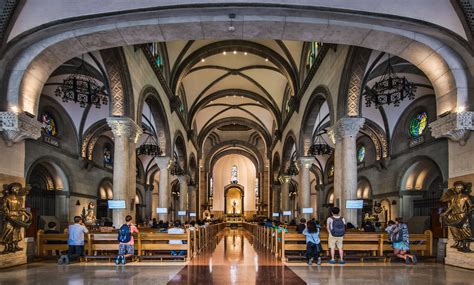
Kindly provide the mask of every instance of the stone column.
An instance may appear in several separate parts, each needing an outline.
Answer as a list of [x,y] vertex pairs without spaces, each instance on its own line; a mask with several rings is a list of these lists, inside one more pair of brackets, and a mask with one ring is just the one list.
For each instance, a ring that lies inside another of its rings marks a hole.
[[[124,223],[126,215],[130,215],[134,216],[134,209],[132,211],[132,202],[134,207],[134,199],[136,192],[136,187],[131,189],[136,182],[132,182],[131,180],[136,180],[135,175],[135,165],[130,165],[135,162],[135,150],[134,146],[142,132],[141,128],[130,118],[122,117],[107,117],[107,122],[113,133],[114,137],[114,158],[113,181],[114,200],[125,200],[126,209],[113,209],[113,223],[116,227],[120,227]],[[130,173],[132,169],[134,173]]]
[[271,188],[272,188],[272,206],[270,215],[275,212],[279,212],[281,211],[280,206],[280,197],[281,185],[274,184]]
[[[197,191],[196,187],[194,184],[188,186],[188,198],[189,196],[188,203],[188,208],[189,212],[192,212],[197,214],[196,211],[196,199],[197,195],[196,191]],[[194,217],[191,219],[195,219]]]
[[[291,180],[291,176],[287,175],[283,175],[279,177],[279,179],[281,184],[280,199],[281,207],[280,205],[281,213],[285,211],[291,211],[290,205],[289,192],[289,185]],[[285,216],[282,216],[284,220],[287,220],[292,217]]]
[[[154,186],[149,184],[146,184],[145,187],[145,194],[146,212],[145,217],[147,220],[151,220],[151,219],[156,216],[153,216],[153,192]],[[156,209],[155,212],[156,214]]]
[[331,138],[335,144],[336,149],[335,156],[335,168],[334,187],[335,199],[338,199],[341,213],[347,221],[357,225],[357,209],[345,209],[345,201],[355,199],[357,198],[356,192],[357,190],[357,169],[356,146],[356,141],[358,132],[365,122],[365,118],[342,118],[333,125],[329,132]]
[[299,173],[300,181],[298,197],[299,205],[299,217],[305,217],[308,221],[311,217],[311,214],[302,214],[302,208],[311,208],[311,200],[310,177],[310,169],[312,165],[315,161],[314,157],[301,157],[298,161],[300,166]]
[[[155,161],[159,169],[160,169],[159,174],[159,185],[157,193],[154,193],[154,204],[158,206],[152,210],[157,216],[158,220],[168,221],[170,204],[169,201],[170,194],[171,196],[169,185],[169,171],[168,167],[170,162],[170,157],[155,157]],[[156,208],[164,208],[168,209],[168,214],[156,214]]]
[[[189,175],[179,175],[177,177],[179,181],[180,187],[179,204],[178,211],[186,211],[187,216],[188,214],[188,189],[189,179]],[[183,219],[186,217],[182,217],[179,219]]]

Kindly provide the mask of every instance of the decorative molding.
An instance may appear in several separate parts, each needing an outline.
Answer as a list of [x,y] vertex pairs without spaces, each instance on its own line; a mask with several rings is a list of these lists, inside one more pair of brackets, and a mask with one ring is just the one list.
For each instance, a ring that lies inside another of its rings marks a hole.
[[169,169],[171,161],[170,157],[166,156],[161,156],[159,157],[155,157],[154,159],[157,165],[160,170],[167,169]]
[[282,175],[278,177],[278,179],[281,185],[288,183],[290,183],[292,179],[292,176],[288,175]]
[[8,147],[16,143],[26,139],[31,139],[36,140],[41,137],[42,125],[35,117],[31,117],[24,113],[6,112],[0,112],[0,131]]
[[362,85],[365,71],[368,61],[370,56],[371,50],[363,48],[359,48],[355,53],[355,57],[351,68],[350,79],[348,86],[347,93],[348,91],[347,100],[347,116],[358,116],[359,114],[360,105],[363,87]]
[[126,117],[107,117],[107,123],[111,129],[113,133],[115,138],[120,137],[127,137],[136,144],[140,136],[143,132],[141,128],[131,119]]
[[339,119],[329,130],[328,134],[331,140],[334,144],[338,141],[342,140],[344,137],[351,136],[356,136],[364,124],[365,120],[364,118],[346,118],[348,117]]
[[463,146],[469,137],[470,132],[474,130],[474,112],[470,111],[465,112],[451,113],[431,123],[429,126],[431,130],[431,135],[436,139],[445,137],[453,141],[459,142]]
[[1,8],[0,21],[0,46],[2,45],[5,40],[6,42],[7,36],[7,31],[11,21],[16,8],[20,2],[19,0],[7,0],[2,2],[4,2],[4,3],[3,7],[0,7]]
[[304,156],[306,157],[302,157],[298,158],[298,162],[300,166],[305,168],[309,170],[316,161],[314,157],[310,156]]

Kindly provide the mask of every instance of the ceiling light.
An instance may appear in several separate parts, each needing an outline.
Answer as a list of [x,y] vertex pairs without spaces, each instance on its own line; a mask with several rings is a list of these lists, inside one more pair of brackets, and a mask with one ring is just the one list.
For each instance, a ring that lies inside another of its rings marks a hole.
[[244,55],[247,55],[249,53],[245,52],[244,51]]
[[222,51],[224,52],[221,54],[226,55],[226,51]]
[[234,55],[238,53],[237,52],[235,49],[233,52]]
[[267,62],[270,60],[267,58],[264,60]]
[[205,61],[204,57],[202,60],[201,58],[201,62],[205,62]]

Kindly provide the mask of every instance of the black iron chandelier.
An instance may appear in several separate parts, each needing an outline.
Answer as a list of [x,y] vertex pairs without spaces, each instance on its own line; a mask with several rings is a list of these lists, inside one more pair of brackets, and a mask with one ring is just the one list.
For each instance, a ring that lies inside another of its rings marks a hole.
[[106,105],[108,104],[108,96],[105,94],[103,86],[99,86],[96,80],[90,76],[87,75],[91,73],[87,67],[82,56],[81,64],[78,67],[73,73],[64,79],[62,84],[59,85],[55,91],[55,95],[61,98],[63,102],[67,102],[72,101],[80,104],[80,107],[85,108],[90,105],[94,105],[96,108],[100,108],[101,104]]
[[312,156],[323,155],[331,155],[334,153],[334,149],[326,143],[326,142],[322,136],[322,133],[319,133],[316,137],[313,144],[310,147],[308,151],[308,155],[314,155]]
[[184,171],[180,165],[178,160],[177,157],[175,157],[172,163],[170,170],[170,174],[174,176],[179,176],[184,174]]
[[297,176],[299,173],[299,171],[296,165],[296,161],[294,160],[293,159],[290,163],[290,164],[287,170],[287,175],[292,176]]
[[145,156],[149,156],[156,157],[162,155],[162,152],[154,136],[148,134],[148,136],[144,142],[144,143],[139,146],[136,150],[136,155],[138,156],[142,155]]
[[400,102],[407,98],[412,101],[415,97],[416,85],[412,82],[407,80],[406,77],[400,77],[395,73],[389,56],[386,70],[380,80],[374,84],[373,88],[365,87],[365,96],[366,106],[370,107],[373,103],[377,109],[383,105],[388,105],[392,104],[396,107],[400,106]]

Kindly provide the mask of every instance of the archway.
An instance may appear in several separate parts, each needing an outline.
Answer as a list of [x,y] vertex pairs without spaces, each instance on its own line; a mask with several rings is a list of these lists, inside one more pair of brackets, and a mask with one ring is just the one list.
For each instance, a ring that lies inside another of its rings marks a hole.
[[242,216],[245,210],[244,203],[244,186],[237,184],[230,184],[224,187],[224,211],[225,215],[230,216],[228,215],[237,216]]
[[112,220],[112,211],[108,207],[108,200],[112,200],[114,196],[113,189],[113,181],[109,178],[104,178],[100,183],[98,189],[97,210],[96,217],[101,225],[110,225]]

